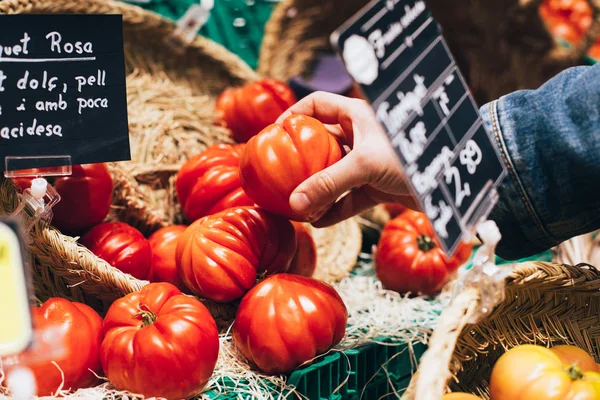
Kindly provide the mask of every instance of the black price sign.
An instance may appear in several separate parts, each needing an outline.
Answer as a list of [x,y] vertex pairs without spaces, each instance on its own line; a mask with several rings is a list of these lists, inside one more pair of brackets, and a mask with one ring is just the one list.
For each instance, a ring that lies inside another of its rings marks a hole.
[[428,216],[445,251],[449,254],[453,254],[463,237],[481,217],[488,215],[496,200],[496,188],[507,172],[484,127],[476,105],[434,19],[423,0],[374,0],[332,35],[332,43],[345,62],[347,70],[359,85],[374,109],[377,119],[384,128],[397,154],[422,208]]
[[[0,15],[0,165],[4,168],[4,159],[8,156],[35,156],[70,155],[74,164],[130,160],[122,19],[121,15]],[[40,165],[40,160],[20,163],[23,168],[31,168],[54,165]]]

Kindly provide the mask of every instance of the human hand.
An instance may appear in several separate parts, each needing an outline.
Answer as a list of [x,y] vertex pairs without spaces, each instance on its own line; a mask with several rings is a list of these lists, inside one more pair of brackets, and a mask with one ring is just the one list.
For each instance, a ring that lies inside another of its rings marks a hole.
[[279,117],[276,123],[282,123],[285,118],[293,114],[301,114],[313,117],[319,120],[351,150],[342,160],[312,176],[298,186],[290,197],[290,206],[296,212],[310,215],[310,221],[317,227],[326,227],[356,215],[381,203],[399,203],[418,211],[418,206],[407,186],[401,166],[389,141],[377,121],[371,109],[365,101],[323,92],[316,92],[301,100]]

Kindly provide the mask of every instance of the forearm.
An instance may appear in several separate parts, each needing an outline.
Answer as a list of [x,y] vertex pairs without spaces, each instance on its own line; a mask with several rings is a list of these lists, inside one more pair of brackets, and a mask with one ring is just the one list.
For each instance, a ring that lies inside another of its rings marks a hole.
[[571,69],[562,73],[537,90],[515,92],[485,106],[481,110],[487,130],[494,138],[509,173],[499,189],[500,199],[490,217],[500,228],[503,238],[496,252],[503,258],[515,259],[532,255],[548,249],[567,239],[600,228],[600,65],[592,67],[580,67]]

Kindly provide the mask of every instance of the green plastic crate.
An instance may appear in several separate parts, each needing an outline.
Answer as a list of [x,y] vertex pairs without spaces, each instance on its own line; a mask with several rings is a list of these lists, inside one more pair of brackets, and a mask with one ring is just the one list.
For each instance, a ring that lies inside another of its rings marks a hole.
[[407,344],[395,344],[385,337],[379,343],[368,344],[356,349],[348,350],[343,353],[347,358],[343,372],[343,378],[349,379],[342,389],[343,398],[352,398],[360,395],[365,388],[374,383],[383,381],[396,383],[395,389],[399,390],[405,388],[399,383],[414,373],[419,360],[427,347],[421,343],[412,344],[415,359],[411,362],[409,349]]
[[[240,57],[253,68],[257,68],[260,49],[264,32],[264,27],[277,3],[276,1],[260,0],[215,0],[211,15],[205,26],[200,30],[200,34],[222,45]],[[147,2],[141,2],[137,0],[123,0],[129,3],[138,5],[172,20],[177,20],[181,18],[192,4],[200,4],[200,0],[151,0]]]
[[[425,345],[421,343],[414,344],[413,349],[416,359],[411,363],[407,344],[393,343],[388,339],[384,338],[377,343],[371,343],[342,352],[333,352],[322,357],[312,364],[294,372],[288,377],[287,384],[295,389],[297,393],[311,400],[359,400],[378,399],[384,395],[405,390],[420,358],[426,349]],[[204,395],[210,399],[230,400],[251,397],[235,392],[233,386],[231,392],[223,393],[209,392]],[[283,397],[290,399],[297,397],[293,392],[283,393]]]
[[389,380],[380,380],[372,383],[359,393],[355,395],[344,398],[350,400],[379,400],[383,398],[396,398],[396,395],[401,396],[406,390],[410,382],[410,377],[407,377],[391,386]]
[[288,385],[295,387],[296,391],[312,400],[335,400],[342,399],[340,392],[335,390],[343,383],[345,378],[344,369],[344,357],[339,353],[332,353],[322,358],[322,360],[291,374],[288,380]]

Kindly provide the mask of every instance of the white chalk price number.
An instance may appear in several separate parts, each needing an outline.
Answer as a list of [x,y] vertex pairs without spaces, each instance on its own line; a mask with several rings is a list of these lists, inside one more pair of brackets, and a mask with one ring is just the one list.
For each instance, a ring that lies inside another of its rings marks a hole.
[[[468,182],[462,183],[462,179],[459,171],[457,167],[453,166],[444,171],[446,184],[450,185],[450,184],[454,183],[455,191],[455,206],[460,208],[465,197],[471,196],[470,186]],[[475,174],[477,167],[482,162],[482,154],[481,150],[475,141],[471,139],[467,141],[465,148],[460,151],[459,161],[462,165],[466,166],[467,170],[471,175]]]

